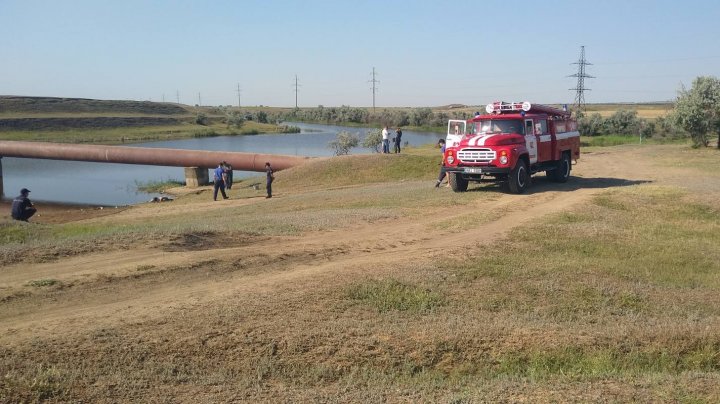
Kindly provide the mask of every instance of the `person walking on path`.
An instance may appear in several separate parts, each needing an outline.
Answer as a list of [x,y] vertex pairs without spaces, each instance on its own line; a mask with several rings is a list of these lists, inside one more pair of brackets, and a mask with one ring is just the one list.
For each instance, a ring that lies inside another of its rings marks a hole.
[[11,215],[13,219],[27,222],[29,218],[33,216],[37,211],[37,210],[32,203],[28,197],[30,190],[24,188],[20,190],[20,195],[15,198],[12,203],[11,211]]
[[382,149],[384,154],[388,154],[389,152],[389,135],[388,128],[389,127],[385,126],[382,131]]
[[270,162],[266,162],[265,164],[266,174],[266,186],[267,194],[266,198],[272,198],[272,183],[274,180],[274,175]]
[[401,152],[401,144],[402,132],[399,126],[396,130],[396,134],[394,140],[394,151],[396,154]]
[[227,179],[227,173],[223,162],[222,161],[214,171],[214,185],[213,198],[216,202],[217,198],[218,189],[221,192],[223,199],[228,199],[225,190],[225,186]]
[[445,178],[446,177],[446,173],[444,169],[443,164],[444,156],[446,148],[446,143],[445,139],[439,139],[438,143],[437,143],[440,148],[443,159],[440,164],[441,165],[439,175],[435,185],[435,188],[439,188],[440,185]]

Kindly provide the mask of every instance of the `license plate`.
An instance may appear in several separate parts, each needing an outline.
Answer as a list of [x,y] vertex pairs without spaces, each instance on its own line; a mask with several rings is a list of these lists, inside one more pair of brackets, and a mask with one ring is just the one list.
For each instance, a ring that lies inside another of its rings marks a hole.
[[464,170],[465,173],[476,174],[481,174],[483,169],[479,168],[465,167]]

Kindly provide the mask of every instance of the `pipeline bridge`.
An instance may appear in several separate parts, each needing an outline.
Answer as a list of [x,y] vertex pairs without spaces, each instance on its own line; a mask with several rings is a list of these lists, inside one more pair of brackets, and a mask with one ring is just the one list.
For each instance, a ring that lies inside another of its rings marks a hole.
[[[118,146],[90,145],[40,142],[13,141],[0,141],[0,158],[5,157],[27,158],[129,164],[168,166],[185,167],[186,187],[198,187],[209,183],[208,169],[216,168],[222,161],[232,165],[233,170],[265,172],[265,162],[270,162],[274,170],[278,171],[299,165],[309,161],[311,157],[254,153],[157,148]],[[2,185],[2,167],[0,159],[0,190],[4,189]]]

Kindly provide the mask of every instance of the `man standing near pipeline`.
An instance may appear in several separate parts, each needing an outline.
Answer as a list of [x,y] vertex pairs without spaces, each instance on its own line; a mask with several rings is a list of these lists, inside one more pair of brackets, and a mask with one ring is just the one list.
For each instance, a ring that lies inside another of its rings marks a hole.
[[227,174],[225,166],[225,162],[221,162],[218,166],[214,171],[214,185],[213,198],[215,202],[217,199],[217,194],[219,189],[221,193],[224,200],[228,198],[225,191],[225,185],[227,181]]

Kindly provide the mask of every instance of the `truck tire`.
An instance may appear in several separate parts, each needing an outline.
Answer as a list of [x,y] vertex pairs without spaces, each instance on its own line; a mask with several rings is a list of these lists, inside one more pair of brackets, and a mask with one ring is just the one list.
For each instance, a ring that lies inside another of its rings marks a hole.
[[571,170],[571,163],[570,158],[568,153],[563,153],[559,161],[557,161],[556,168],[552,170],[547,172],[550,179],[555,182],[561,183],[565,183],[569,179]]
[[453,191],[456,192],[463,192],[467,191],[468,187],[468,180],[462,177],[461,173],[448,173],[448,180],[450,184]]
[[515,166],[511,171],[508,177],[508,181],[507,186],[511,193],[518,194],[524,193],[529,185],[530,178],[525,161],[521,159],[519,159]]

